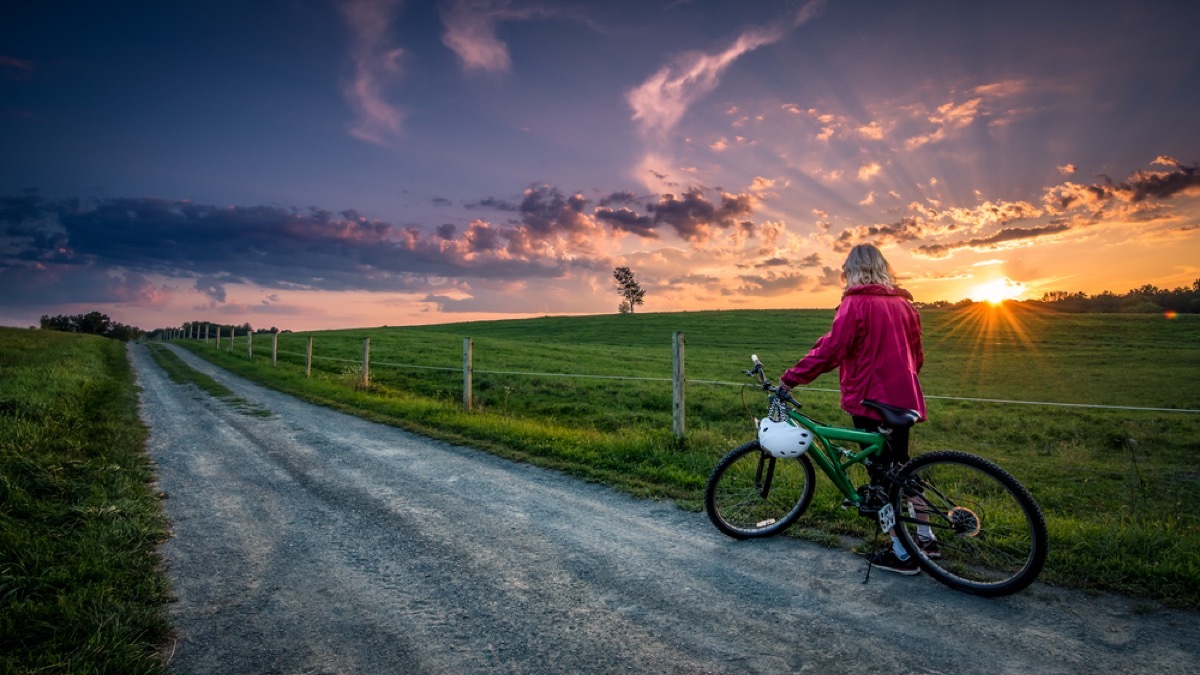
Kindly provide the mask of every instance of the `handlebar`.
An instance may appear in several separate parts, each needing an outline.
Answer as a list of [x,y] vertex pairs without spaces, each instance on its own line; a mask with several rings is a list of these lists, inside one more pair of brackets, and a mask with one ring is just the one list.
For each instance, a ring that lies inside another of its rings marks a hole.
[[746,375],[755,379],[763,391],[768,391],[774,396],[791,404],[797,407],[801,406],[800,402],[793,397],[788,390],[781,389],[780,387],[772,384],[769,378],[766,377],[764,366],[759,360],[756,354],[752,354],[751,358],[754,365],[751,369],[742,372]]

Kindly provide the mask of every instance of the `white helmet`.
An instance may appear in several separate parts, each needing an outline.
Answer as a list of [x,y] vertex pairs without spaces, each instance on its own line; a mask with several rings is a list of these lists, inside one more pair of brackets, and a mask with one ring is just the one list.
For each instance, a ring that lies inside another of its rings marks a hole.
[[776,458],[792,458],[802,456],[812,443],[812,436],[811,432],[789,420],[775,422],[766,417],[758,421],[758,437],[761,447]]

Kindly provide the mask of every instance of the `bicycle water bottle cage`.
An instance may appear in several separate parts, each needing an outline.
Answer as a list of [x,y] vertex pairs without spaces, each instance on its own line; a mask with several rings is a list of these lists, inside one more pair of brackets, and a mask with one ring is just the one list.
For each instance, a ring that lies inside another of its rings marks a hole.
[[873,400],[868,399],[861,401],[862,405],[879,413],[884,423],[893,428],[902,429],[911,427],[921,420],[921,415],[917,411],[889,405]]

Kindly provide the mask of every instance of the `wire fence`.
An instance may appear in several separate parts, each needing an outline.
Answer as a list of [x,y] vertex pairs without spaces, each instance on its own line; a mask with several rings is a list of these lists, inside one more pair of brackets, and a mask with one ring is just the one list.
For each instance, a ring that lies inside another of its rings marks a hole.
[[[306,376],[311,376],[314,361],[346,364],[351,375],[369,387],[373,373],[382,368],[419,371],[434,371],[459,374],[461,381],[463,406],[470,410],[475,400],[473,376],[482,375],[502,377],[555,378],[581,380],[672,384],[673,431],[677,437],[682,437],[686,431],[685,394],[687,385],[706,385],[722,387],[744,387],[746,383],[711,379],[687,378],[685,374],[684,348],[685,340],[682,331],[673,335],[672,354],[672,377],[663,377],[509,369],[475,369],[472,338],[463,338],[462,366],[431,365],[427,363],[401,362],[370,358],[370,337],[363,337],[361,356],[349,357],[314,353],[314,337],[308,336],[305,352],[279,348],[279,334],[259,334],[258,342],[269,339],[271,364],[276,366],[281,355],[303,364]],[[1200,409],[1088,403],[1076,403],[926,394],[927,399],[985,404],[1092,410],[1194,414],[1200,413]],[[242,349],[237,343],[244,342],[246,358],[253,358],[255,353],[255,337],[251,334],[221,336],[219,331],[213,336],[178,334],[168,338],[200,340],[230,352]],[[808,386],[805,391],[839,393],[838,389]],[[336,338],[342,354],[346,352],[346,338]]]

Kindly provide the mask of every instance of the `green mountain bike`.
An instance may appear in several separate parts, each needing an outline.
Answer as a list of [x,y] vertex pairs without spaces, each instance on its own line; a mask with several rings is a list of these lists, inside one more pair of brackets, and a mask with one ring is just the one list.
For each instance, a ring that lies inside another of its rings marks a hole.
[[[746,371],[769,396],[768,416],[756,422],[760,438],[736,448],[719,461],[708,480],[705,493],[705,508],[714,525],[724,534],[741,540],[781,534],[805,512],[814,496],[815,463],[844,496],[843,505],[877,521],[882,532],[894,531],[905,548],[927,574],[955,590],[991,598],[1018,592],[1034,581],[1044,566],[1048,550],[1048,536],[1043,514],[1031,494],[1009,473],[989,460],[960,451],[936,451],[916,456],[902,466],[882,467],[875,485],[854,486],[847,470],[858,463],[870,468],[882,452],[891,429],[912,426],[919,418],[917,413],[868,400],[862,403],[879,413],[883,421],[879,432],[830,426],[801,413],[799,400],[770,383],[756,355],[752,357],[754,368]],[[766,431],[791,434],[791,445],[780,451],[777,440],[764,441]]]

